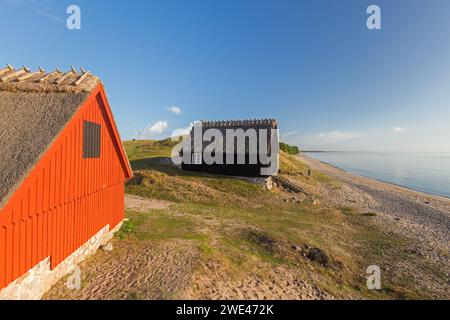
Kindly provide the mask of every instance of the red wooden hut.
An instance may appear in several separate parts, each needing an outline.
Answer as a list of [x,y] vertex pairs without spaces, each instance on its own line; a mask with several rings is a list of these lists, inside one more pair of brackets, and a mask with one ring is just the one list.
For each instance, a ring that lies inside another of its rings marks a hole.
[[16,70],[9,66],[0,70],[0,288],[4,288],[45,259],[50,258],[52,270],[107,225],[111,230],[124,219],[124,181],[133,175],[110,109],[103,87],[98,78],[83,70],[78,73],[74,68],[65,74],[58,70],[50,73],[41,70],[32,72],[26,68]]

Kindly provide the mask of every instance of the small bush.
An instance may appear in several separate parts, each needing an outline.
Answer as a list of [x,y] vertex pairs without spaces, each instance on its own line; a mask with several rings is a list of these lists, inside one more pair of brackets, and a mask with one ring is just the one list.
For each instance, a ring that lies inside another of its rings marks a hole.
[[373,217],[377,216],[377,214],[373,212],[366,212],[368,213],[364,213],[361,215],[368,217]]
[[128,221],[125,221],[120,229],[117,233],[117,236],[121,239],[123,240],[124,239],[130,234],[134,233],[134,232],[136,228],[136,224],[135,222],[131,220],[126,220]]
[[287,153],[292,155],[296,155],[300,153],[300,151],[298,147],[296,146],[292,146],[282,142],[280,142],[280,150],[281,150]]

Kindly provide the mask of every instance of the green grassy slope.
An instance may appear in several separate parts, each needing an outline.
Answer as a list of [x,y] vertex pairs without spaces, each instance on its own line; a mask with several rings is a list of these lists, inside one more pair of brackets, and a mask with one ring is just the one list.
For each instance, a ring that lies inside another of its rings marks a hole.
[[[235,178],[196,173],[184,172],[173,166],[161,164],[157,159],[169,156],[173,142],[166,141],[132,141],[124,143],[136,176],[126,184],[126,192],[149,198],[167,200],[173,203],[168,210],[152,210],[151,215],[134,212],[126,212],[130,220],[120,234],[122,238],[138,241],[177,239],[195,240],[201,250],[204,261],[215,261],[226,267],[230,276],[261,269],[261,265],[270,268],[280,265],[287,267],[314,281],[317,287],[339,298],[357,297],[362,298],[392,298],[421,296],[416,290],[409,288],[407,282],[393,284],[386,280],[383,291],[369,291],[366,287],[365,271],[368,266],[381,261],[383,253],[401,244],[401,240],[394,238],[373,226],[370,222],[371,216],[348,208],[317,207],[310,198],[299,200],[291,194],[279,189],[268,191],[257,185]],[[320,172],[314,172],[311,177],[307,177],[308,167],[293,156],[282,153],[280,173],[295,180],[313,184],[338,184]],[[310,254],[311,249],[318,250],[319,255]]]
[[130,161],[159,157],[170,157],[171,151],[176,142],[173,142],[169,139],[159,141],[151,140],[140,140],[128,141],[124,142],[124,147]]

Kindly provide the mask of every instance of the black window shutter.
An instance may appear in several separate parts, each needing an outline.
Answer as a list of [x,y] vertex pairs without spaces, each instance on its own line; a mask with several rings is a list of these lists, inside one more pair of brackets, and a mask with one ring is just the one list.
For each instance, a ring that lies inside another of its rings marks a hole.
[[101,130],[101,125],[88,121],[84,121],[83,126],[83,159],[96,158],[100,158],[100,152]]

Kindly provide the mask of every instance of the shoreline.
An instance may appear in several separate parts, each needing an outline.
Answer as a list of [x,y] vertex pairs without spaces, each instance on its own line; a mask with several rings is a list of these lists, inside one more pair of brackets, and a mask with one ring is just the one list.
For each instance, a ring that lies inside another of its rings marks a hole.
[[332,164],[325,161],[319,160],[315,158],[305,155],[303,153],[297,156],[302,157],[313,161],[317,161],[324,165],[331,167],[342,172],[346,174],[351,175],[358,177],[375,181],[381,183],[389,185],[395,187],[403,188],[407,191],[418,193],[427,196],[441,198],[444,200],[446,200],[450,201],[450,196],[441,195],[415,189],[414,188],[399,184],[375,178],[360,174],[350,172],[350,171],[343,169],[338,166]]
[[[307,155],[308,151],[307,153],[302,152],[296,156],[307,161],[305,162],[311,162],[316,161],[326,166],[330,167],[334,169],[342,172],[346,174],[361,178],[372,180],[380,183],[404,189],[407,191],[418,193],[427,196],[439,198],[450,201],[450,196],[443,195],[415,189],[412,187],[407,186],[396,183],[364,175],[364,174],[353,173],[347,170],[343,169],[338,166],[325,161],[323,161]],[[316,153],[315,151],[310,153]]]
[[342,184],[341,188],[330,187],[319,190],[321,197],[332,205],[354,207],[363,212],[373,212],[377,214],[375,222],[386,230],[403,236],[416,246],[423,256],[433,254],[435,260],[450,274],[450,251],[448,247],[450,240],[450,199],[442,196],[432,195],[387,182],[353,174],[329,164],[300,154],[298,158],[312,169],[324,173]]
[[[364,188],[369,187],[375,190],[381,190],[385,192],[389,192],[398,196],[406,197],[413,201],[419,201],[423,204],[434,206],[437,210],[444,211],[450,217],[450,198],[444,196],[432,194],[420,191],[397,184],[349,172],[336,166],[302,154],[296,156],[308,165],[314,170],[320,171],[346,184],[351,185],[354,187],[362,187]],[[450,229],[450,223],[449,225],[449,231]]]
[[[442,293],[442,295],[450,297],[450,289],[448,285],[448,278],[450,274],[450,249],[448,245],[450,241],[450,198],[426,193],[390,183],[350,173],[337,167],[301,154],[297,156],[299,160],[305,163],[314,171],[322,172],[338,182],[338,186],[328,185],[317,187],[309,187],[319,194],[325,205],[356,208],[361,213],[373,213],[374,215],[368,223],[372,223],[383,231],[401,238],[408,243],[409,251],[400,253],[410,255],[422,260],[432,269],[438,270],[442,277],[431,280],[426,277],[419,276],[414,268],[405,266],[405,273],[416,277],[415,281],[424,286],[429,286]],[[388,259],[382,263],[385,268],[393,269],[400,268]],[[304,187],[309,188],[305,183]]]

